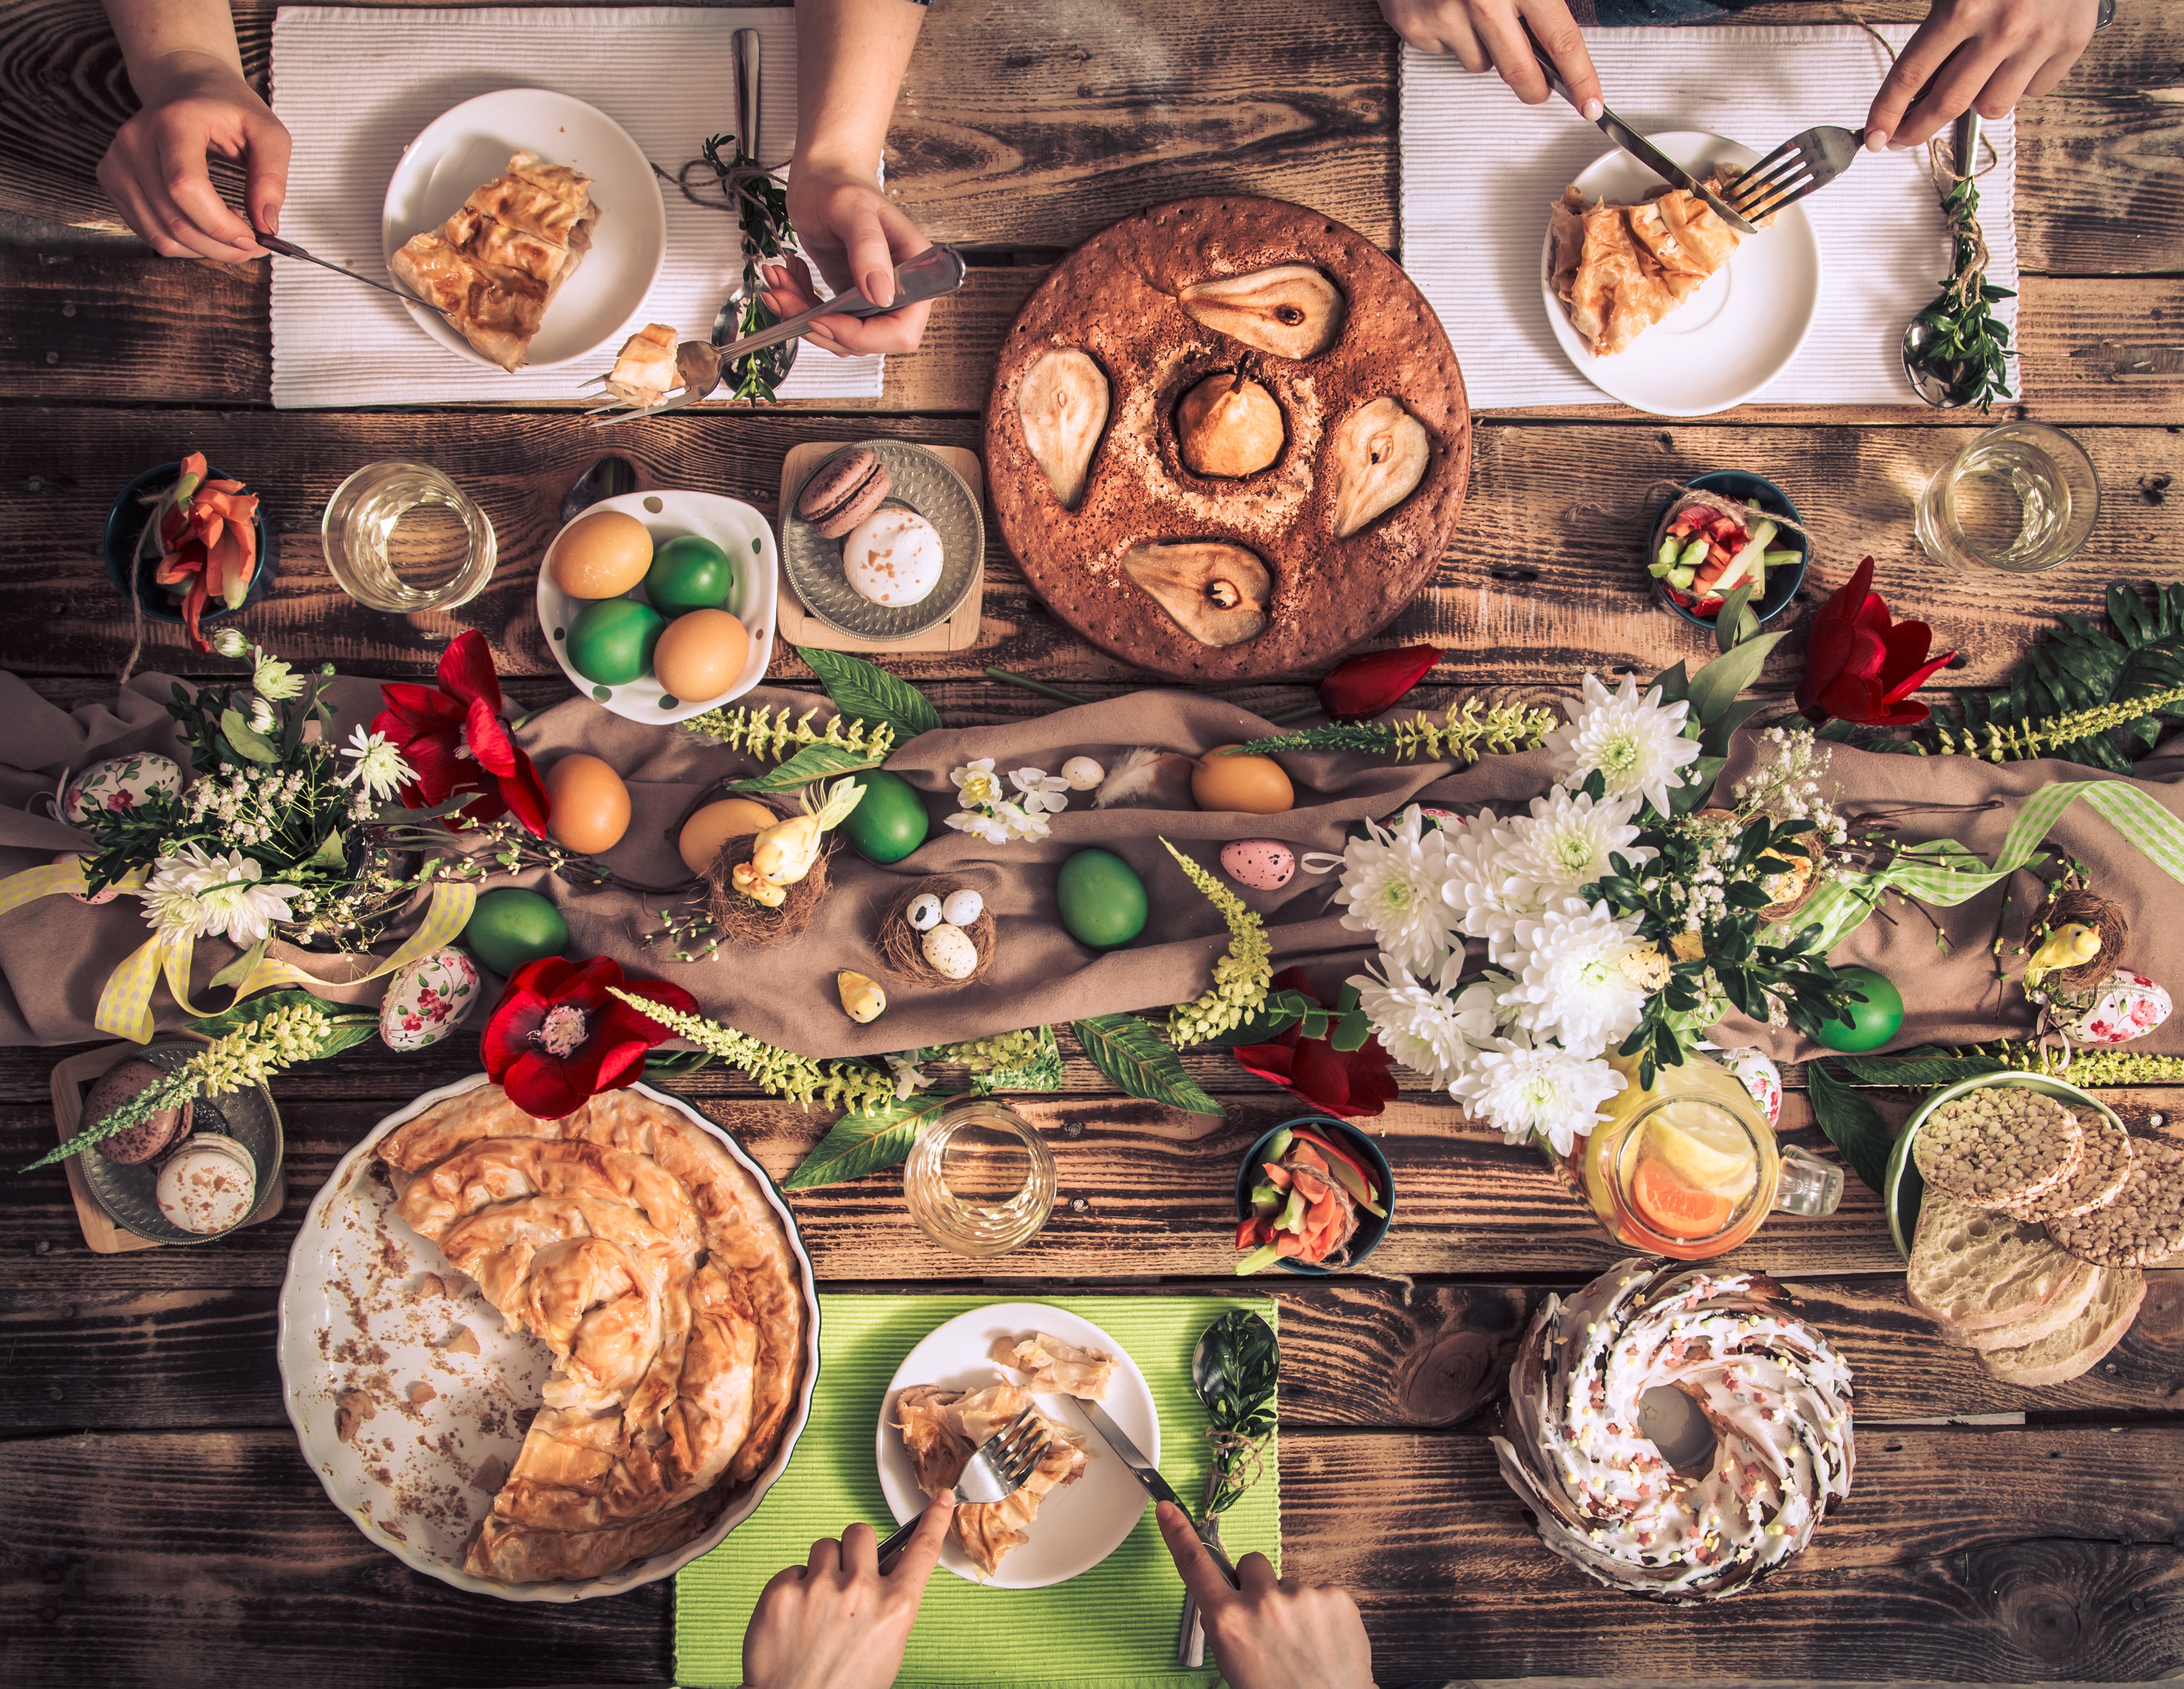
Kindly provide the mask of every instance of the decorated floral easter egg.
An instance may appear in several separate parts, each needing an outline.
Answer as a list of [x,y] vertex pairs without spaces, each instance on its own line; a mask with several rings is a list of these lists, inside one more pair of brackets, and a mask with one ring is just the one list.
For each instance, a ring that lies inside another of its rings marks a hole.
[[1720,1057],[1722,1065],[1744,1086],[1759,1106],[1770,1128],[1779,1125],[1783,1093],[1780,1071],[1775,1064],[1762,1051],[1750,1047],[1724,1051]]
[[2062,1032],[2075,1043],[2113,1045],[2132,1042],[2164,1025],[2172,1010],[2170,992],[2146,975],[2120,967],[2094,986],[2075,992],[2056,992],[2052,1007]]
[[408,963],[393,976],[382,1003],[378,1031],[384,1044],[398,1053],[415,1053],[437,1043],[454,1030],[473,1007],[480,991],[480,976],[476,964],[462,951],[444,947]]
[[[99,905],[110,902],[120,894],[120,886],[110,883],[94,894],[72,892],[69,894],[76,902],[92,905]],[[63,853],[53,858],[53,865],[58,866],[75,860],[83,859],[78,853]]]
[[106,759],[95,764],[70,778],[64,786],[60,803],[63,818],[76,825],[84,824],[96,813],[120,811],[136,807],[149,797],[180,793],[183,783],[181,768],[172,758],[156,753],[145,753]]
[[1281,842],[1266,839],[1234,841],[1223,846],[1218,857],[1223,870],[1234,881],[1249,889],[1268,891],[1278,889],[1292,879],[1296,864],[1293,847]]
[[926,932],[921,943],[925,960],[938,972],[950,980],[967,979],[978,966],[979,957],[973,941],[960,927],[944,923]]

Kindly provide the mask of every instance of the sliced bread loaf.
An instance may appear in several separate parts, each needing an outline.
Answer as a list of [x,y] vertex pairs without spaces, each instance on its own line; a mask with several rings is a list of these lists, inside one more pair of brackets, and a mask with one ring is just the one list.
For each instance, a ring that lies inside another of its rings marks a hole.
[[2048,1238],[2042,1227],[1960,1200],[1930,1186],[1925,1192],[1907,1275],[1907,1290],[1913,1304],[1936,1321],[1965,1332],[2004,1326],[2028,1320],[2047,1307],[2073,1274],[2076,1262]]
[[1957,1331],[1945,1327],[1949,1340],[1982,1352],[2026,1347],[2062,1329],[2077,1319],[2098,1293],[2105,1270],[2080,1260],[2051,1300],[2025,1319],[2005,1325]]
[[2101,1282],[2084,1310],[2072,1322],[2027,1346],[1981,1353],[1980,1361],[1987,1371],[2006,1382],[2029,1386],[2054,1386],[2080,1375],[2101,1361],[2127,1332],[2147,1292],[2144,1273],[2136,1268],[2102,1269]]

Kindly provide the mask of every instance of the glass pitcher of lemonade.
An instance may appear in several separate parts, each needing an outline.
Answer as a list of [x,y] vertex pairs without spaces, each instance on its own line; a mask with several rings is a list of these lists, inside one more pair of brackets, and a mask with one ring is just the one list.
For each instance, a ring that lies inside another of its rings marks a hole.
[[1702,1057],[1691,1056],[1679,1067],[1659,1067],[1652,1087],[1638,1088],[1636,1058],[1613,1059],[1630,1085],[1607,1106],[1608,1117],[1578,1143],[1562,1169],[1613,1236],[1621,1242],[1676,1259],[1702,1259],[1722,1254],[1750,1238],[1771,1211],[1816,1217],[1833,1212],[1841,1200],[1841,1169],[1795,1146],[1780,1146],[1757,1103],[1736,1077]]

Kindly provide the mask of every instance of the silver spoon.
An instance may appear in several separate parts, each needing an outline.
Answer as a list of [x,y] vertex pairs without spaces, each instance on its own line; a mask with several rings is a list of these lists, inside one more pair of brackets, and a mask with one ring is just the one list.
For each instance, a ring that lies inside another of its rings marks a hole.
[[[1914,319],[1904,330],[1899,350],[1907,378],[1921,400],[1936,408],[1951,408],[1954,403],[1950,384],[1924,363],[1922,354],[1935,332],[1922,317]],[[1958,119],[1953,135],[1953,158],[1958,169],[1964,169],[1964,160],[1975,159],[1981,133],[1981,118],[1976,111],[1967,111]]]
[[[1190,1366],[1193,1389],[1211,1415],[1217,1400],[1223,1395],[1226,1380],[1218,1357],[1211,1351],[1207,1341],[1218,1319],[1202,1332],[1194,1348]],[[1206,1661],[1206,1642],[1201,1610],[1195,1597],[1186,1592],[1179,1627],[1177,1652],[1178,1663],[1188,1669],[1202,1669]],[[1220,1547],[1220,1514],[1211,1514],[1199,1533],[1204,1540]],[[1208,1481],[1208,1497],[1216,1477],[1210,1472]]]
[[[739,147],[745,157],[755,162],[760,158],[760,106],[763,40],[758,30],[747,28],[736,31],[732,36],[736,78],[736,126]],[[792,339],[750,355],[760,363],[761,379],[770,387],[777,387],[794,366],[800,341]],[[740,336],[744,293],[740,286],[724,301],[712,326],[709,340],[715,347],[726,347]]]

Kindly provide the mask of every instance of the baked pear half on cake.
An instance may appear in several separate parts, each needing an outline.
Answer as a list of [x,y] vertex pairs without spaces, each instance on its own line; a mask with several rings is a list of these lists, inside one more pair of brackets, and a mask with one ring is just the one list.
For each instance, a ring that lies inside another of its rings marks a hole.
[[[1688,300],[1734,254],[1741,237],[1695,192],[1665,186],[1641,202],[1629,205],[1592,204],[1572,185],[1552,210],[1552,286],[1596,357],[1624,352],[1644,331]],[[1735,173],[1716,170],[1705,185],[1719,196],[1726,194]]]

